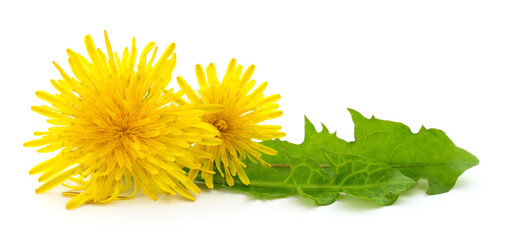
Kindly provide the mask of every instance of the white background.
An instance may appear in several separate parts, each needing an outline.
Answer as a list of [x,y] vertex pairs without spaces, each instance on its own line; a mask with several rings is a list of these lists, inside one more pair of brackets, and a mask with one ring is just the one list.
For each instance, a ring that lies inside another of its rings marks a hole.
[[[336,239],[504,239],[506,157],[505,125],[506,7],[503,1],[286,1],[259,1],[242,2],[222,1],[172,3],[168,2],[133,1],[72,3],[49,1],[2,1],[0,5],[1,195],[0,199],[1,239],[29,237],[40,239],[122,239],[152,237],[160,239],[267,239],[275,237],[285,239],[326,237]],[[284,116],[272,122],[282,125],[287,134],[285,139],[297,143],[303,140],[303,115],[316,123],[322,122],[344,139],[353,140],[353,125],[346,108],[356,109],[369,118],[373,113],[377,118],[404,122],[416,133],[421,126],[443,129],[455,143],[478,157],[482,163],[462,174],[452,192],[434,196],[425,195],[426,184],[422,184],[405,194],[392,206],[378,207],[368,202],[346,197],[329,206],[317,207],[310,201],[298,198],[263,201],[245,195],[221,191],[203,191],[194,202],[171,196],[153,202],[142,194],[131,200],[104,205],[85,205],[69,212],[64,208],[67,198],[60,195],[63,188],[57,188],[47,193],[36,195],[33,190],[38,187],[37,176],[28,176],[28,169],[49,157],[22,146],[23,142],[33,139],[32,132],[46,128],[44,117],[30,111],[30,106],[43,104],[33,95],[36,90],[55,91],[48,80],[60,77],[50,62],[55,61],[68,70],[66,51],[67,47],[85,55],[84,35],[91,34],[99,48],[105,49],[102,30],[107,30],[115,51],[122,51],[135,35],[139,49],[152,40],[162,49],[175,41],[178,61],[170,87],[176,87],[175,77],[181,75],[195,87],[194,64],[215,62],[221,77],[230,58],[235,57],[242,65],[256,64],[255,80],[269,82],[268,93],[281,93],[280,103]]]

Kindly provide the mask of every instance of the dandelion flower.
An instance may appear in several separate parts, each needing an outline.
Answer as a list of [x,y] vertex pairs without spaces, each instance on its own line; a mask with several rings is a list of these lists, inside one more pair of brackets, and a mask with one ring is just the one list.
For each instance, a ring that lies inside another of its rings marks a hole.
[[[264,121],[282,116],[282,111],[278,110],[279,105],[275,103],[280,99],[279,93],[265,97],[263,93],[267,86],[266,82],[261,83],[254,91],[255,81],[251,79],[255,66],[251,65],[243,74],[241,65],[236,65],[236,60],[232,58],[221,84],[217,79],[215,66],[211,63],[207,68],[205,74],[201,65],[196,65],[196,75],[200,88],[197,95],[181,76],[177,78],[178,84],[185,93],[191,105],[196,106],[208,104],[219,104],[223,105],[223,110],[218,112],[205,114],[201,119],[205,122],[211,124],[219,131],[218,137],[222,140],[221,145],[211,146],[197,143],[193,147],[198,150],[203,150],[211,154],[211,158],[201,158],[203,168],[208,171],[201,171],[201,176],[209,188],[213,188],[213,175],[208,173],[215,168],[225,177],[228,185],[234,186],[233,176],[237,175],[244,184],[249,185],[250,181],[244,170],[246,166],[245,159],[249,159],[253,162],[258,162],[267,167],[271,166],[261,158],[262,153],[270,155],[277,155],[276,151],[259,143],[254,140],[268,140],[274,138],[284,137],[285,133],[281,132],[281,127],[274,125],[259,125]],[[193,179],[198,175],[199,169],[192,169],[189,175]]]
[[[202,145],[215,145],[222,142],[214,136],[219,132],[209,124],[202,122],[201,117],[205,113],[220,110],[220,106],[213,105],[191,106],[181,106],[183,93],[165,89],[169,82],[176,62],[175,44],[169,45],[154,65],[153,64],[157,49],[154,42],[149,43],[141,53],[136,67],[137,52],[134,37],[130,51],[126,47],[120,59],[117,53],[113,53],[106,33],[104,33],[107,50],[106,54],[96,47],[90,35],[85,37],[85,44],[90,61],[81,55],[71,50],[67,50],[70,66],[75,78],[68,75],[58,64],[54,63],[63,78],[59,81],[51,80],[52,85],[60,93],[52,94],[41,91],[36,91],[36,96],[53,106],[33,106],[32,110],[49,118],[47,122],[54,125],[44,132],[34,132],[42,138],[24,143],[26,147],[46,146],[37,150],[42,153],[58,151],[55,157],[39,164],[30,170],[30,174],[42,173],[38,181],[46,182],[35,191],[39,193],[45,192],[61,184],[74,190],[66,193],[74,197],[67,203],[66,208],[72,209],[86,202],[103,203],[134,196],[139,189],[153,200],[157,199],[158,194],[179,194],[190,199],[194,199],[192,193],[199,193],[199,189],[181,168],[200,169],[201,165],[195,157],[206,157],[210,154],[190,147],[195,143]],[[146,58],[153,49],[150,59]],[[213,172],[201,169],[209,174]]]

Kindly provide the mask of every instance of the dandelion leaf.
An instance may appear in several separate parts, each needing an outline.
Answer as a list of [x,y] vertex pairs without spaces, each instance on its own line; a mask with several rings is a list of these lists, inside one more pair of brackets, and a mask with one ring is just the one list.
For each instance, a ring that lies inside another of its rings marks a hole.
[[303,143],[295,144],[277,139],[261,142],[265,145],[278,151],[276,156],[262,155],[263,159],[273,165],[270,169],[250,162],[245,170],[251,181],[249,186],[238,184],[233,187],[227,187],[222,178],[215,177],[216,185],[248,193],[256,197],[266,199],[290,196],[300,196],[310,198],[318,205],[324,205],[332,203],[339,197],[339,193],[368,200],[381,205],[386,205],[394,203],[399,195],[413,187],[418,179],[427,179],[429,184],[427,194],[437,194],[449,191],[454,185],[458,177],[466,170],[479,163],[478,159],[470,153],[455,146],[445,133],[437,129],[426,129],[422,127],[418,133],[412,133],[406,125],[400,123],[372,118],[366,118],[356,111],[349,109],[355,126],[355,141],[349,142],[339,138],[322,124],[322,131],[318,132],[310,121],[305,117],[305,137]]
[[426,194],[438,194],[447,192],[454,186],[457,179],[464,171],[478,164],[479,160],[472,154],[456,146],[443,131],[436,129],[427,129],[423,126],[419,132],[415,134],[405,125],[401,123],[375,119],[373,115],[369,120],[356,111],[349,109],[355,124],[355,142],[353,143],[352,152],[358,155],[371,158],[385,163],[398,170],[405,175],[416,181],[421,178],[428,180],[429,186]]

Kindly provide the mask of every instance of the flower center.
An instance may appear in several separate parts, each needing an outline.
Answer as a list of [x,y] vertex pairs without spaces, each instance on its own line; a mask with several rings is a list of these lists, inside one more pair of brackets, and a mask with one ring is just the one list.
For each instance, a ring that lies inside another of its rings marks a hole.
[[222,119],[218,119],[213,122],[213,125],[221,132],[226,131],[228,127],[226,121],[225,121]]
[[128,128],[120,128],[118,131],[118,135],[131,135],[135,132],[134,131]]

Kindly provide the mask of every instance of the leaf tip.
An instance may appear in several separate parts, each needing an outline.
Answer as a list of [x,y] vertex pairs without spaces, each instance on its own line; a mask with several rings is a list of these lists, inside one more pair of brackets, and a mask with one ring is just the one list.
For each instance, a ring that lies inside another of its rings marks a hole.
[[306,136],[311,133],[315,133],[316,131],[315,127],[307,117],[308,116],[304,116],[305,118],[305,132]]
[[322,130],[321,132],[324,133],[329,133],[329,131],[327,127],[322,123],[321,122]]
[[[347,109],[351,115],[354,122],[356,122],[356,120],[363,119],[365,118],[362,114],[355,110],[350,108]],[[374,119],[374,116],[373,117]]]
[[358,113],[357,111],[351,108],[347,108],[347,109],[351,114]]

